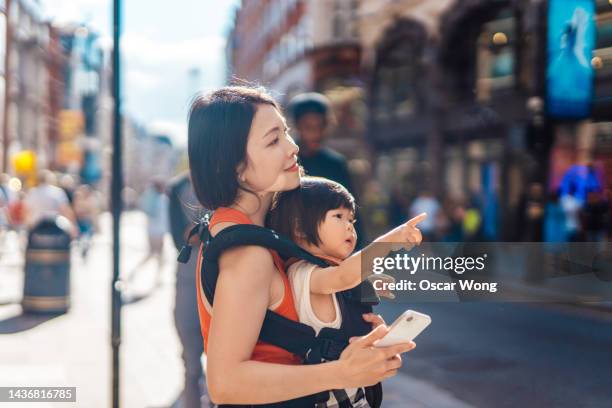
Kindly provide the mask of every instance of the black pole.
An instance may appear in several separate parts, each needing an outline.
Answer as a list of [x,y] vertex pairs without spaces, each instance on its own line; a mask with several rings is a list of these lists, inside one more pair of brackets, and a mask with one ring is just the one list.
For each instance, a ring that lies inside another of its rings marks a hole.
[[9,135],[9,124],[10,116],[9,116],[11,100],[12,81],[11,62],[11,54],[13,38],[12,33],[12,23],[10,17],[12,13],[12,0],[7,0],[5,4],[5,35],[6,41],[4,65],[4,77],[5,81],[4,90],[3,130],[2,131],[2,172],[7,173],[9,168],[8,163],[8,149],[10,144]]
[[112,350],[112,408],[118,408],[120,399],[119,378],[119,357],[121,338],[121,287],[119,279],[120,239],[120,221],[122,206],[121,194],[123,181],[122,164],[122,129],[120,68],[121,0],[113,0],[113,48],[112,61],[114,110],[113,111],[113,141],[111,203],[113,222],[113,273],[111,289],[112,293],[112,308],[111,312],[112,320],[111,338]]

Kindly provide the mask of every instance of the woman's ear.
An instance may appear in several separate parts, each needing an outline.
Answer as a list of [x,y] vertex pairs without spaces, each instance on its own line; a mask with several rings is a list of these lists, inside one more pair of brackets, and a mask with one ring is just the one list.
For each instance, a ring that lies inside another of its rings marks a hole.
[[236,171],[237,177],[240,183],[242,184],[246,184],[246,175],[245,177],[246,164],[243,162],[237,166]]

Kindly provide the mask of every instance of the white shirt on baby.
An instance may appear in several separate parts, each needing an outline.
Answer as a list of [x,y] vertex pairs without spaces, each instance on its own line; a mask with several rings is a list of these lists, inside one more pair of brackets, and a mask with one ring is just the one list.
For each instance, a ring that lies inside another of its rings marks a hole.
[[[310,279],[313,271],[317,266],[306,261],[300,260],[289,266],[287,271],[289,280],[294,298],[295,307],[298,315],[299,321],[312,327],[318,335],[322,328],[327,327],[339,329],[342,323],[342,318],[338,303],[335,295],[332,295],[336,318],[331,322],[325,322],[320,320],[314,312],[311,304],[310,287]],[[327,403],[329,408],[337,406],[337,401],[331,392],[330,397]],[[350,388],[345,390],[352,401],[353,401],[358,388]]]

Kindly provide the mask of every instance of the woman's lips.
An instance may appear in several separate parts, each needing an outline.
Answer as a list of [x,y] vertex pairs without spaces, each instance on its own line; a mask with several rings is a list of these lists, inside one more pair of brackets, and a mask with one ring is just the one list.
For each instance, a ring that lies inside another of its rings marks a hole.
[[298,171],[299,170],[299,166],[298,166],[297,162],[295,163],[290,167],[286,169],[285,170],[285,171],[294,172]]

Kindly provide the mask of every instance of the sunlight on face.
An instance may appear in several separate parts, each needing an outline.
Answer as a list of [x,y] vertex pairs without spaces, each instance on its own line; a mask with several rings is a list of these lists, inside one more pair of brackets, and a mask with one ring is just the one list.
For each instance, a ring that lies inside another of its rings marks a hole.
[[298,147],[288,133],[285,120],[275,107],[263,103],[258,107],[252,123],[247,142],[247,158],[238,170],[241,181],[246,187],[257,193],[276,192],[289,190],[299,187],[300,175],[297,159]]

